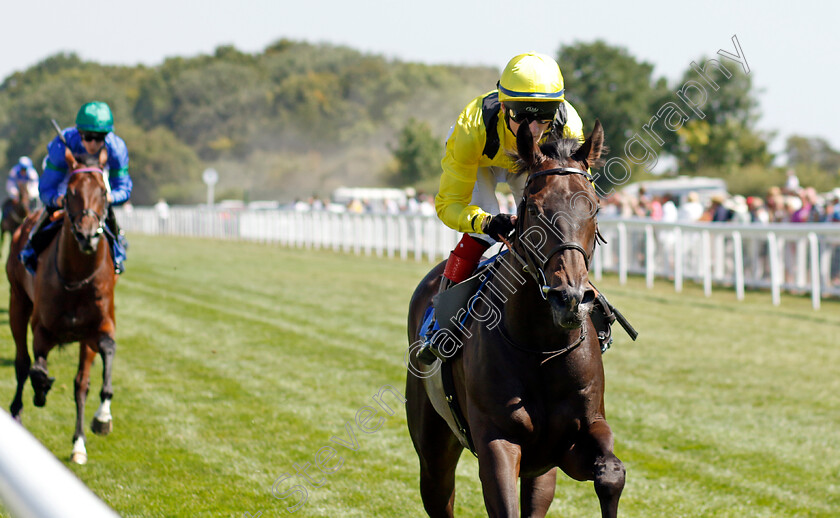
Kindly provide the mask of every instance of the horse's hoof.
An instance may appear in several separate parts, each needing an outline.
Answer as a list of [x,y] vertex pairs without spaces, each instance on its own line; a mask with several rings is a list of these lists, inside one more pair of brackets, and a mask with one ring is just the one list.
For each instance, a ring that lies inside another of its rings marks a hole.
[[83,465],[87,463],[87,457],[86,453],[80,452],[73,452],[71,456],[71,462],[79,465]]
[[91,423],[91,429],[95,434],[104,436],[109,434],[113,429],[113,420],[101,421],[96,418],[94,418]]

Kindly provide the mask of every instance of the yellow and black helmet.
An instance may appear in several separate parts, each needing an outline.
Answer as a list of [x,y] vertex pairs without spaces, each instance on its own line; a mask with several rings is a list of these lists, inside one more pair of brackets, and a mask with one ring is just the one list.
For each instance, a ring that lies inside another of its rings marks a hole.
[[518,55],[511,59],[505,68],[497,85],[501,102],[512,101],[539,102],[552,101],[556,102],[564,100],[564,81],[558,64],[549,56],[533,52]]

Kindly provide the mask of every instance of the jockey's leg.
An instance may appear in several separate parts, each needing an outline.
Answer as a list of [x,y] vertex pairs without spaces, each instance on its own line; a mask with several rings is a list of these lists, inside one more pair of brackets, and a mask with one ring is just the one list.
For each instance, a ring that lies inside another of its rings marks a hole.
[[109,232],[106,233],[109,243],[111,247],[112,257],[114,261],[115,273],[120,274],[126,269],[124,263],[126,259],[127,241],[117,222],[112,206],[109,206],[105,220],[105,224]]
[[470,234],[464,234],[459,242],[449,255],[443,274],[440,291],[443,291],[451,285],[459,283],[470,277],[479,263],[482,255],[493,242],[486,240],[486,236]]
[[41,214],[29,233],[29,237],[27,243],[19,254],[19,258],[29,272],[34,275],[37,265],[37,258],[41,251],[43,251],[52,239],[53,234],[42,232],[50,220],[51,211],[45,209]]

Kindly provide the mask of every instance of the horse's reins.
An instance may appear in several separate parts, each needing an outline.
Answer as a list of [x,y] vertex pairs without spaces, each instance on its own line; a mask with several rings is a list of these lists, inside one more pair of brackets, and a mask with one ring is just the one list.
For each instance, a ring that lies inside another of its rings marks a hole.
[[[542,264],[538,266],[527,246],[524,253],[520,254],[512,244],[505,241],[511,253],[522,266],[524,272],[529,273],[539,286],[542,297],[545,301],[550,290],[544,271],[550,261],[556,254],[566,250],[578,250],[583,256],[588,270],[591,258],[582,245],[575,242],[563,242],[553,248],[545,257]],[[527,189],[535,178],[551,175],[566,175],[579,174],[583,176],[591,183],[593,180],[590,174],[582,169],[566,167],[548,169],[537,172],[529,176],[523,189],[522,201],[520,205],[524,210]],[[523,219],[521,213],[517,220],[516,235],[520,236],[522,232]],[[596,242],[602,238],[596,226]]]
[[[531,254],[526,246],[524,254],[520,254],[508,240],[502,239],[513,257],[521,264],[523,271],[529,274],[538,284],[542,298],[546,300],[550,288],[545,277],[544,269],[553,256],[565,250],[577,250],[583,255],[587,268],[589,268],[590,256],[582,246],[575,242],[564,242],[554,247],[542,262],[542,267],[537,267]],[[497,327],[502,338],[511,346],[516,349],[533,354],[541,354],[549,356],[541,362],[541,365],[558,356],[565,354],[580,345],[587,338],[586,325],[581,326],[578,339],[571,343],[559,349],[550,351],[539,351],[526,348],[519,345],[510,337],[506,331],[504,323],[504,316],[502,312],[502,320]],[[527,188],[535,178],[551,175],[564,175],[579,174],[583,176],[591,183],[593,178],[586,171],[576,168],[563,167],[539,171],[529,176],[523,189],[521,208],[525,206]],[[516,235],[521,235],[521,228],[523,219],[520,215],[517,222]],[[596,242],[601,234],[596,230]]]

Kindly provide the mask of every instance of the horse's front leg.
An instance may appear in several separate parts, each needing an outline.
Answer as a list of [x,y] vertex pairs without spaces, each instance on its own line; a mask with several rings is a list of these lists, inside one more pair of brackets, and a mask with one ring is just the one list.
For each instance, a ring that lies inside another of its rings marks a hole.
[[482,486],[485,504],[488,514],[491,518],[500,517],[514,518],[518,516],[517,482],[521,457],[521,447],[500,437],[498,433],[486,431],[474,435],[478,438],[476,444],[479,466],[479,473]]
[[605,419],[601,418],[591,423],[581,431],[581,436],[573,450],[566,456],[561,465],[562,469],[573,478],[577,480],[594,480],[595,490],[599,500],[603,518],[613,518],[617,517],[619,500],[625,484],[625,468],[623,464],[613,453],[613,435]]
[[17,384],[14,398],[10,408],[11,415],[17,420],[21,420],[20,414],[23,406],[22,397],[25,384],[29,376],[31,361],[28,348],[27,339],[29,321],[33,307],[32,303],[19,286],[13,283],[10,291],[9,314],[9,323],[16,346],[15,369]]
[[73,448],[71,456],[71,462],[78,464],[85,464],[87,461],[86,444],[86,438],[84,430],[84,420],[85,404],[90,382],[90,372],[91,366],[95,357],[95,353],[89,341],[82,341],[80,344],[80,350],[78,370],[74,382],[74,390],[77,413],[76,424],[73,440]]
[[37,407],[45,407],[47,394],[53,385],[55,378],[49,376],[47,361],[47,356],[50,350],[55,346],[56,342],[44,328],[38,324],[33,327],[33,348],[34,364],[30,369],[29,376],[34,391],[33,404]]
[[522,517],[537,518],[541,518],[545,517],[554,497],[556,486],[556,468],[553,468],[539,477],[531,478],[522,478],[521,487],[521,495]]
[[111,335],[107,334],[102,334],[99,339],[98,348],[103,361],[103,382],[100,397],[101,403],[91,423],[91,428],[93,432],[99,435],[107,435],[113,430],[112,416],[110,410],[110,405],[113,394],[112,379],[113,365],[116,349],[116,343]]

